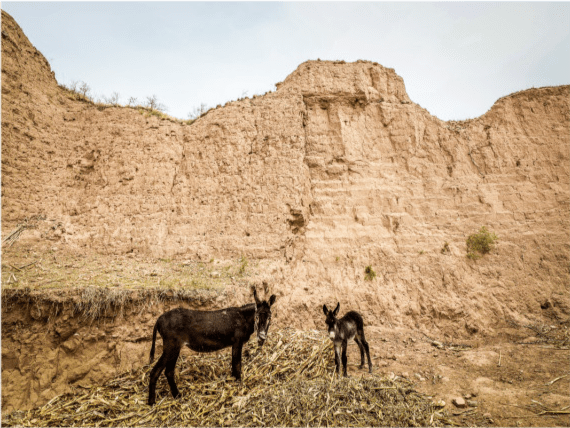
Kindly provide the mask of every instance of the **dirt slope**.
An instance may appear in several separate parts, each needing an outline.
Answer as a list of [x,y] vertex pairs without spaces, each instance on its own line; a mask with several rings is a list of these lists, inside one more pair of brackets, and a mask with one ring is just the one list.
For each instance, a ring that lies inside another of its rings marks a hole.
[[[15,21],[0,9],[0,234],[2,238],[24,219],[38,215],[47,216],[41,230],[27,230],[11,249],[1,248],[3,287],[11,288],[4,271],[6,258],[38,253],[70,271],[98,254],[117,264],[129,256],[130,265],[160,258],[195,263],[216,259],[220,266],[244,256],[251,263],[253,283],[266,279],[278,297],[274,327],[323,328],[321,306],[341,301],[341,313],[353,308],[363,312],[378,371],[419,378],[421,389],[447,401],[466,392],[479,393],[479,418],[489,411],[499,426],[567,426],[564,414],[555,420],[526,419],[531,398],[561,409],[567,402],[567,377],[547,387],[545,382],[566,374],[567,351],[510,343],[514,341],[537,342],[523,326],[567,326],[570,313],[570,86],[530,89],[500,99],[484,116],[466,122],[443,122],[409,100],[403,81],[394,71],[372,62],[310,61],[301,64],[272,94],[233,102],[213,110],[190,126],[125,108],[105,107],[75,100],[58,85],[47,61],[30,43]],[[2,412],[40,405],[71,388],[105,381],[122,371],[146,363],[152,326],[159,313],[182,302],[136,290],[89,287],[69,290],[8,290],[3,294],[1,347]],[[229,282],[224,290],[184,303],[193,307],[219,307],[246,302],[250,296],[243,282]],[[494,252],[474,262],[466,257],[465,239],[484,225],[500,237]],[[467,352],[434,348],[422,333],[449,341],[462,339],[475,347]],[[84,319],[79,310],[95,296],[110,308],[105,317]],[[364,279],[366,265],[378,274],[371,282]],[[69,253],[83,260],[68,263]],[[125,303],[118,310],[109,301]]]
[[[570,171],[569,86],[528,89],[500,99],[483,117],[463,122],[441,122],[408,98],[402,78],[392,70],[372,62],[308,61],[300,65],[274,92],[217,107],[191,125],[144,115],[131,108],[103,107],[71,99],[57,83],[49,65],[10,16],[2,11],[2,234],[5,238],[24,218],[42,214],[59,223],[57,250],[186,260],[235,259],[243,256],[259,263],[260,278],[268,280],[280,303],[275,323],[302,328],[322,328],[322,304],[341,302],[341,310],[360,309],[368,325],[379,327],[405,327],[455,336],[489,335],[507,321],[567,320],[570,313]],[[500,236],[496,250],[476,261],[466,258],[466,237],[485,226]],[[247,295],[230,284],[222,306],[243,303]],[[378,276],[370,282],[364,279],[365,266],[371,266]],[[21,245],[43,239],[30,230]]]

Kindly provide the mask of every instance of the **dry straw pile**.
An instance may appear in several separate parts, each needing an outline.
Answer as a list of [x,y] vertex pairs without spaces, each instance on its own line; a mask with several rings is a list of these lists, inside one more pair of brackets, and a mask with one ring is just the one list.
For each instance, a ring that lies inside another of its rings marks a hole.
[[2,422],[4,426],[435,426],[452,424],[443,411],[434,406],[430,398],[415,391],[411,382],[398,378],[390,380],[377,375],[340,378],[334,376],[334,361],[332,343],[322,332],[285,329],[271,332],[263,348],[258,348],[254,339],[244,348],[243,381],[239,383],[229,376],[231,353],[226,351],[215,354],[191,355],[179,361],[177,381],[182,397],[176,400],[171,397],[165,377],[161,376],[157,388],[157,404],[153,407],[146,406],[150,366],[126,373],[102,386],[96,386],[56,397],[42,407],[24,412],[18,411],[6,416]]

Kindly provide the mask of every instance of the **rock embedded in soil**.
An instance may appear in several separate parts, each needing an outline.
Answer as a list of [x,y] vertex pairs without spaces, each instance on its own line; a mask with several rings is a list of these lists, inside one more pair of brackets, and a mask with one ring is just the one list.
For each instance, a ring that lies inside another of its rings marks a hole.
[[467,404],[465,400],[461,397],[456,397],[452,399],[452,402],[456,407],[461,408],[465,408]]

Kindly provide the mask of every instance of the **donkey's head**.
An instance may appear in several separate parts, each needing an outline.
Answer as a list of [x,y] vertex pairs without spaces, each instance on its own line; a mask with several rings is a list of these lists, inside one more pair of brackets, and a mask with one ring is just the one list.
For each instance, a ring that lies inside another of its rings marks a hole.
[[255,319],[255,330],[257,330],[258,341],[258,345],[262,346],[265,342],[271,321],[271,307],[274,303],[276,299],[276,295],[271,295],[268,302],[264,300],[262,301],[258,298],[256,289],[257,288],[253,287],[253,294],[255,301],[256,306]]
[[327,324],[329,336],[333,341],[339,334],[339,321],[336,317],[338,313],[340,307],[340,303],[338,301],[336,308],[332,311],[328,310],[327,306],[323,304],[323,311],[326,317],[325,323]]

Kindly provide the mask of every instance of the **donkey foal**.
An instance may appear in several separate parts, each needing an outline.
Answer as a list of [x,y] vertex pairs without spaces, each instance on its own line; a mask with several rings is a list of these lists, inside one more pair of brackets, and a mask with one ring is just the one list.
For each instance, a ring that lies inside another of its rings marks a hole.
[[148,405],[155,405],[155,393],[157,380],[164,369],[172,395],[175,399],[179,394],[174,377],[175,366],[182,346],[187,346],[191,349],[198,352],[211,352],[232,346],[232,374],[237,380],[241,380],[241,370],[242,348],[256,329],[259,347],[265,342],[271,319],[271,308],[277,296],[271,295],[269,302],[259,300],[255,288],[253,288],[253,296],[256,302],[239,307],[232,307],[215,311],[197,311],[181,308],[176,308],[161,315],[155,324],[150,355],[150,364],[154,359],[156,335],[158,331],[163,338],[163,354],[150,372]]
[[346,353],[348,340],[353,338],[359,347],[361,356],[361,364],[359,368],[362,369],[366,366],[364,357],[365,351],[367,357],[369,372],[372,373],[372,364],[369,352],[369,346],[364,336],[363,321],[361,315],[354,311],[348,312],[345,316],[340,319],[336,319],[340,306],[339,302],[334,311],[329,311],[325,305],[323,305],[323,311],[326,317],[326,323],[328,327],[329,336],[334,343],[335,355],[336,372],[340,374],[341,349],[342,351],[343,376],[347,377],[347,357]]

